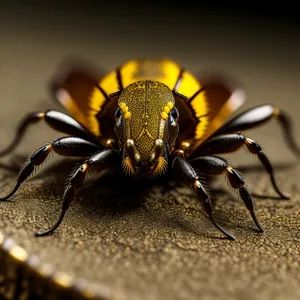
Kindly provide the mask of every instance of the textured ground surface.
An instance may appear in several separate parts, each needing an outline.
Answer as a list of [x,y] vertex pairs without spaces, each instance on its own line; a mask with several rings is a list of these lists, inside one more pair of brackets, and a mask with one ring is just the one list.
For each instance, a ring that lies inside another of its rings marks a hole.
[[[256,202],[258,216],[265,229],[263,236],[257,233],[242,203],[233,200],[231,196],[217,191],[218,199],[215,204],[216,215],[222,225],[236,235],[238,241],[232,242],[224,239],[211,225],[200,211],[191,191],[185,188],[179,188],[166,191],[160,186],[150,189],[142,202],[128,205],[132,199],[131,193],[125,190],[122,199],[123,203],[119,203],[122,190],[113,185],[91,185],[79,195],[59,231],[49,237],[37,239],[32,236],[34,231],[52,224],[59,210],[62,189],[60,183],[64,177],[56,177],[57,172],[52,172],[48,175],[33,179],[14,197],[15,203],[1,203],[1,230],[8,233],[31,253],[35,253],[42,257],[42,261],[54,264],[61,270],[107,287],[116,299],[140,299],[142,294],[144,299],[198,299],[201,295],[208,299],[222,299],[233,296],[243,299],[254,298],[291,299],[299,297],[300,211],[299,187],[295,180],[282,182],[288,177],[297,178],[300,174],[300,167],[289,171],[282,171],[277,175],[283,188],[294,195],[290,202],[278,202],[264,199]],[[249,175],[249,188],[260,194],[273,194],[267,178],[260,172],[255,172]],[[10,180],[2,191],[6,192],[11,185]]]
[[[240,165],[250,191],[256,194],[271,196],[264,199],[255,198],[257,215],[265,230],[265,234],[258,234],[243,204],[230,193],[221,178],[212,184],[216,217],[222,225],[237,237],[235,243],[224,239],[205,217],[191,190],[173,183],[137,188],[136,198],[127,183],[113,180],[91,182],[77,196],[59,230],[52,236],[36,239],[33,235],[36,230],[50,226],[57,218],[59,211],[64,179],[73,164],[69,161],[61,164],[61,160],[53,160],[23,186],[10,202],[0,203],[0,231],[9,235],[29,252],[39,255],[42,261],[50,263],[77,278],[83,278],[94,284],[102,286],[110,297],[118,300],[189,299],[285,299],[300,299],[300,166],[286,148],[277,125],[273,122],[260,129],[250,132],[251,137],[262,143],[275,166],[278,181],[281,189],[293,196],[290,201],[278,201],[272,198],[275,194],[270,185],[268,177],[258,166],[257,161],[243,152],[228,156],[236,167]],[[83,30],[74,35],[68,35],[68,26],[59,25],[60,17],[53,28],[47,23],[47,17],[38,16],[34,27],[28,17],[27,22],[14,19],[15,24],[3,23],[0,59],[1,63],[0,76],[0,146],[4,147],[11,139],[18,120],[27,112],[54,107],[45,88],[48,79],[63,56],[76,53],[104,63],[107,70],[125,60],[137,56],[154,54],[173,57],[195,72],[203,68],[221,68],[242,79],[248,91],[248,101],[245,108],[262,103],[271,102],[286,109],[295,120],[297,138],[300,142],[300,123],[298,118],[300,93],[299,84],[299,65],[296,55],[300,49],[293,41],[297,34],[289,28],[281,28],[275,24],[270,31],[259,23],[260,31],[251,31],[251,26],[245,28],[246,33],[240,34],[236,27],[228,23],[211,26],[201,39],[207,41],[196,50],[189,48],[187,56],[180,44],[176,51],[165,42],[158,48],[151,48],[152,43],[141,35],[141,45],[138,51],[134,43],[124,44],[124,50],[121,54],[115,47],[116,40],[123,37],[115,31],[115,38],[105,40],[105,44],[95,41],[95,28],[90,23],[86,35]],[[14,185],[18,168],[30,153],[44,142],[59,136],[41,123],[36,129],[32,128],[19,149],[9,158],[2,160],[0,165],[1,195],[6,194]],[[195,39],[187,37],[184,44],[191,45]],[[101,31],[99,39],[107,34]]]

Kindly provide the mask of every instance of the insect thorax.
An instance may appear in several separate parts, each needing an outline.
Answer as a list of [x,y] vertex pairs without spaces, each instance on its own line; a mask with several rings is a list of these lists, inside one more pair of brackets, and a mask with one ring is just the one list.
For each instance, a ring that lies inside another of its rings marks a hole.
[[118,103],[123,112],[124,121],[123,136],[123,142],[128,139],[132,139],[134,142],[138,150],[141,157],[141,161],[148,161],[156,139],[161,139],[166,143],[168,137],[167,126],[168,114],[175,104],[175,100],[171,90],[164,84],[157,81],[146,80],[136,82],[125,88],[120,96]]

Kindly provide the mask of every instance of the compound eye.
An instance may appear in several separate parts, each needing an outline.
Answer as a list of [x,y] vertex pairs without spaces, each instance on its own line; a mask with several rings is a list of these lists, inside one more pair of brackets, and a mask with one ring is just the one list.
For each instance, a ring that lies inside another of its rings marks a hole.
[[178,122],[179,117],[179,113],[176,107],[172,107],[174,108],[171,110],[171,115],[175,121],[176,122]]
[[117,121],[121,115],[121,109],[118,107],[115,113],[115,121]]

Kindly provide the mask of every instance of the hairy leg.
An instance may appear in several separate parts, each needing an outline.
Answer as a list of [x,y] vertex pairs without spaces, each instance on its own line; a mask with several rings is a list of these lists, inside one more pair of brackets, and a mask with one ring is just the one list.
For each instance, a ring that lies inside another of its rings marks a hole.
[[263,124],[272,119],[277,119],[279,123],[282,128],[286,142],[289,147],[299,159],[300,157],[300,150],[293,136],[292,123],[289,115],[281,109],[269,104],[265,105],[261,105],[250,109],[238,115],[231,120],[224,124],[220,129],[215,132],[214,136],[222,134],[229,133],[237,132],[247,130]]
[[195,171],[193,167],[181,156],[177,156],[173,161],[172,166],[174,174],[177,180],[187,185],[193,185],[194,189],[196,192],[197,197],[203,205],[204,208],[210,219],[216,228],[222,232],[226,236],[231,240],[235,240],[235,237],[229,233],[218,224],[213,216],[213,212],[211,200],[209,195],[201,183],[198,176]]
[[263,232],[263,230],[257,219],[254,209],[252,199],[248,191],[245,186],[245,183],[240,174],[233,168],[229,164],[226,159],[216,156],[205,156],[192,160],[194,161],[190,161],[191,165],[196,169],[198,173],[205,175],[220,175],[225,173],[232,188],[238,190],[241,198],[249,211],[254,221],[260,232]]
[[34,152],[30,158],[25,164],[21,170],[18,177],[17,182],[13,190],[8,194],[0,199],[0,201],[6,200],[12,196],[19,188],[22,183],[32,174],[35,168],[43,163],[51,152],[52,150],[57,153],[64,156],[83,157],[89,156],[94,153],[100,150],[98,146],[90,142],[80,138],[74,137],[64,137],[58,139],[51,143],[43,146]]
[[99,172],[109,167],[111,167],[118,163],[117,159],[118,155],[117,151],[112,149],[103,150],[93,155],[88,159],[78,168],[76,170],[71,176],[66,186],[63,198],[62,209],[61,213],[57,221],[53,227],[48,230],[44,232],[40,232],[36,233],[36,236],[44,236],[52,233],[56,229],[58,228],[62,221],[66,212],[69,207],[71,202],[73,199],[75,194],[75,190],[80,189],[83,185],[88,171],[95,171],[95,170]]
[[230,153],[238,150],[244,146],[246,146],[250,153],[256,155],[269,175],[273,187],[279,196],[283,199],[289,199],[289,197],[283,194],[280,190],[276,182],[273,168],[268,158],[262,150],[261,146],[251,139],[240,133],[234,133],[232,134],[224,134],[213,137],[206,142],[202,144],[198,150],[201,156],[208,155]]
[[53,129],[66,134],[73,136],[80,137],[87,140],[92,142],[98,145],[96,138],[85,128],[77,121],[71,117],[66,114],[53,110],[49,110],[45,112],[36,112],[28,114],[19,124],[15,135],[11,143],[4,149],[0,153],[0,157],[8,154],[16,148],[21,141],[25,133],[29,126],[43,120]]

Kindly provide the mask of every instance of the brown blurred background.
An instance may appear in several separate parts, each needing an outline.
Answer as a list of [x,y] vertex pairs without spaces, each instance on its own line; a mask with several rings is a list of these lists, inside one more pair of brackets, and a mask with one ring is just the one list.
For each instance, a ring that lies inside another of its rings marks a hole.
[[[31,234],[41,226],[48,227],[56,218],[60,205],[64,177],[56,179],[57,174],[65,174],[65,170],[49,169],[28,183],[15,197],[16,204],[0,203],[1,231],[12,234],[13,238],[30,252],[38,254],[43,261],[56,263],[57,268],[93,283],[106,286],[116,299],[200,299],[223,299],[233,297],[244,299],[299,299],[299,215],[299,167],[290,171],[278,170],[278,180],[285,191],[293,195],[292,202],[281,204],[273,200],[258,201],[258,214],[266,228],[266,234],[261,239],[252,228],[251,220],[241,203],[230,202],[232,195],[219,195],[223,201],[217,206],[218,216],[226,227],[238,236],[239,241],[233,244],[212,237],[219,235],[207,220],[196,212],[188,189],[175,190],[163,195],[155,189],[149,197],[149,204],[132,212],[115,218],[96,205],[95,187],[77,197],[58,234],[37,241]],[[227,72],[236,77],[244,84],[248,99],[242,110],[263,103],[272,103],[287,110],[294,121],[298,143],[300,143],[300,57],[300,24],[295,9],[286,2],[269,6],[251,2],[251,5],[230,3],[219,5],[187,1],[174,2],[94,1],[38,1],[1,3],[0,19],[0,147],[4,147],[11,140],[19,119],[27,112],[56,108],[61,109],[50,97],[47,85],[62,60],[70,56],[79,56],[91,61],[109,71],[127,60],[138,57],[169,57],[195,73],[205,70],[218,70]],[[248,134],[264,146],[265,151],[277,167],[297,160],[286,147],[278,124],[272,122]],[[40,124],[32,129],[16,152],[25,157],[45,142],[60,135]],[[249,186],[253,192],[274,194],[265,173],[260,170],[249,173]],[[2,181],[1,194],[5,194],[14,184],[16,175],[6,170],[0,170]],[[258,165],[253,158],[241,152],[229,156],[234,165]],[[84,205],[85,198],[92,199],[90,205]]]
[[[244,84],[248,94],[248,101],[244,108],[267,102],[282,106],[291,113],[297,125],[298,119],[296,106],[299,98],[299,23],[291,5],[286,9],[281,5],[264,6],[256,3],[250,5],[230,3],[218,5],[197,2],[175,2],[95,1],[52,1],[48,4],[31,1],[23,3],[12,2],[1,5],[0,32],[1,36],[0,51],[1,104],[7,107],[0,120],[9,126],[0,132],[3,146],[9,140],[5,137],[12,134],[14,123],[26,112],[35,109],[53,107],[46,85],[63,58],[72,55],[79,55],[109,70],[130,58],[147,56],[154,57],[167,56],[177,61],[193,72],[209,69],[225,71],[239,78]],[[277,127],[273,126],[273,130],[265,129],[259,130],[256,135],[263,143],[267,136],[270,157],[282,160],[288,153],[284,148],[279,156],[276,145],[278,140]]]

